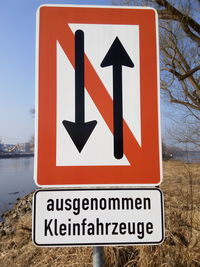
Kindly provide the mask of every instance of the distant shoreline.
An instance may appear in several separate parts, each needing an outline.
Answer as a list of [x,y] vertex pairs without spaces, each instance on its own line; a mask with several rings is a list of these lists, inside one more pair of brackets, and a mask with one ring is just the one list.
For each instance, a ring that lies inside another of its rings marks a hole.
[[2,153],[4,154],[0,154],[0,159],[14,158],[27,157],[33,157],[34,155],[34,153]]

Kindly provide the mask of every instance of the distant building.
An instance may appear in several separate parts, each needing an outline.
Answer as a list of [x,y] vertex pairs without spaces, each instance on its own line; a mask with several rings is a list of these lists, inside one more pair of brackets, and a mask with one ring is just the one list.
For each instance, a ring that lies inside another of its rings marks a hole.
[[30,147],[31,149],[30,144],[31,143],[24,143],[24,151],[26,152],[30,152],[31,151]]
[[4,151],[3,150],[3,146],[4,147],[2,143],[0,143],[0,152]]
[[10,144],[6,144],[0,143],[0,152],[10,153],[14,154],[12,153],[33,153],[34,151],[34,145],[31,144],[27,142],[26,143]]

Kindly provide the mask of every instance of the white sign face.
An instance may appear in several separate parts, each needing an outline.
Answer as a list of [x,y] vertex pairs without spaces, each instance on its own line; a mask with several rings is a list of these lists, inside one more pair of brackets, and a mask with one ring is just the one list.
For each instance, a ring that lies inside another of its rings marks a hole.
[[162,242],[164,238],[163,200],[162,194],[160,190],[156,188],[150,189],[80,189],[40,190],[35,193],[33,201],[33,242],[38,246],[98,246],[111,245],[158,244]]
[[[110,165],[131,165],[125,155],[120,160],[115,158],[113,153],[114,149],[113,139],[113,135],[101,114],[85,88],[84,87],[85,95],[84,104],[85,108],[84,112],[85,118],[85,122],[89,122],[94,120],[98,121],[86,144],[80,153],[69,134],[63,126],[63,121],[68,121],[75,122],[76,118],[75,87],[75,73],[76,71],[60,45],[59,41],[57,41],[57,133],[56,138],[57,142],[56,151],[56,166],[81,166],[88,165],[93,166]],[[113,66],[102,67],[101,63],[110,48],[118,37],[120,43],[133,63],[134,67],[123,66],[121,71],[122,81],[122,96],[123,117],[137,141],[139,146],[141,146],[140,90],[140,79],[139,27],[138,25],[116,25],[82,24],[68,24],[75,36],[78,31],[82,31],[82,38],[84,42],[84,50],[87,57],[98,76],[109,96],[113,101]],[[92,89],[97,92],[101,89],[97,87]],[[80,49],[79,47],[74,50]]]

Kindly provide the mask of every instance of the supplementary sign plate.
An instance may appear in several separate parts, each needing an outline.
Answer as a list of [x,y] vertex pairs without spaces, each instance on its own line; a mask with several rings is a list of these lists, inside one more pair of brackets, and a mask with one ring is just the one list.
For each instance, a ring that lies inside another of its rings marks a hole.
[[164,237],[163,202],[162,192],[158,188],[153,189],[80,189],[40,190],[35,193],[33,200],[33,242],[39,246],[88,246],[119,245],[148,244],[158,244],[162,242]]

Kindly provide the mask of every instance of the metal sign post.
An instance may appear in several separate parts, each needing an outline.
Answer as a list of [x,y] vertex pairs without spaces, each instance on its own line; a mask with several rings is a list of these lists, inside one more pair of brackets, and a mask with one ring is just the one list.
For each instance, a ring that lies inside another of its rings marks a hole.
[[93,267],[103,267],[104,265],[104,247],[93,247]]

